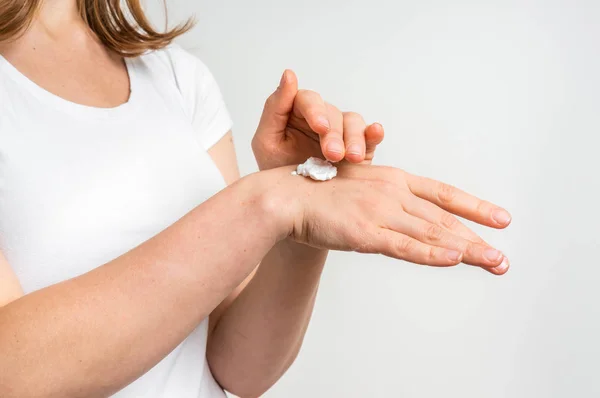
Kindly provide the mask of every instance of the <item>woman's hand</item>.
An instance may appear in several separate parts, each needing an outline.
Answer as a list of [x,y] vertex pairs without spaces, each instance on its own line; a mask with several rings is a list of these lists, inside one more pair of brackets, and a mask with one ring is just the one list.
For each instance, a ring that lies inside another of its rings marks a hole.
[[501,275],[507,272],[510,263],[503,253],[489,246],[476,234],[459,221],[454,214],[489,227],[503,229],[510,224],[511,216],[502,208],[474,197],[454,187],[429,179],[412,175],[401,170],[389,167],[359,166],[346,163],[339,166],[339,176],[328,182],[317,182],[298,176],[289,175],[292,168],[288,167],[266,172],[279,174],[269,188],[265,189],[266,197],[275,198],[273,209],[280,213],[285,210],[289,236],[297,241],[314,247],[338,250],[381,254],[415,263],[436,266],[451,266],[464,263],[481,267],[494,274]]
[[345,160],[352,163],[370,163],[373,158],[376,147],[383,140],[384,134],[383,127],[377,123],[367,126],[364,120],[359,114],[351,112],[343,113],[334,106],[325,102],[318,93],[307,90],[298,90],[298,81],[293,71],[286,70],[276,91],[267,99],[259,126],[252,142],[252,147],[260,169],[264,170],[287,165],[298,164],[313,156],[327,159],[334,162]]

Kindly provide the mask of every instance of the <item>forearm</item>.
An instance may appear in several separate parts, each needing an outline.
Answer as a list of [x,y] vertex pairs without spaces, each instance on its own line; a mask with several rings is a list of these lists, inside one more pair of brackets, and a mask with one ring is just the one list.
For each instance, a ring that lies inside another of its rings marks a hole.
[[159,361],[182,341],[249,273],[279,239],[279,231],[261,201],[247,195],[251,182],[241,180],[208,200],[158,235],[115,260],[79,277],[49,287],[25,296],[0,309],[0,397],[41,396],[108,396],[133,381]]
[[213,374],[224,388],[242,397],[259,396],[276,382],[293,362],[300,348],[312,312],[320,278],[327,255],[327,250],[316,249],[296,243],[290,240],[284,240],[275,245],[271,251],[266,255],[252,280],[222,316],[210,336],[207,351],[208,360]]

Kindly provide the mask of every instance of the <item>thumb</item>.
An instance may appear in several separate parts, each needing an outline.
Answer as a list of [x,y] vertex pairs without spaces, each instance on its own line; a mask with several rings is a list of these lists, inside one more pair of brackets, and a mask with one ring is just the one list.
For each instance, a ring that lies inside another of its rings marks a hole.
[[286,69],[283,74],[278,88],[270,95],[266,101],[259,125],[257,133],[264,134],[278,134],[283,133],[293,108],[295,98],[298,92],[298,82],[295,73],[291,70]]

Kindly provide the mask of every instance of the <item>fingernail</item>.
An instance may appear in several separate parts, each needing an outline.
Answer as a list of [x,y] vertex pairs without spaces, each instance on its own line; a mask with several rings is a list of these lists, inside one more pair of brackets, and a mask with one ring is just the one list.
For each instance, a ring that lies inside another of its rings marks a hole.
[[342,144],[338,141],[337,140],[335,141],[328,142],[327,149],[330,153],[341,154],[344,152],[344,148]]
[[446,253],[446,257],[452,262],[456,262],[460,261],[462,257],[462,253],[457,251],[451,250],[447,250]]
[[279,87],[283,86],[286,83],[287,79],[287,71],[288,70],[284,71],[280,81]]
[[506,225],[510,223],[511,219],[511,218],[510,214],[506,211],[502,209],[497,209],[492,212],[492,219],[497,223],[501,225]]
[[357,155],[361,156],[362,154],[362,149],[360,145],[356,144],[352,144],[348,146],[347,151],[348,154]]
[[484,250],[483,254],[485,258],[486,259],[491,262],[494,263],[500,260],[501,256],[503,255],[500,251],[491,248]]
[[502,262],[499,266],[492,268],[496,271],[502,273],[506,272],[508,269],[510,265],[508,258],[504,257],[503,261]]
[[321,125],[325,127],[329,130],[330,126],[329,120],[324,116],[320,116],[317,118],[317,122]]

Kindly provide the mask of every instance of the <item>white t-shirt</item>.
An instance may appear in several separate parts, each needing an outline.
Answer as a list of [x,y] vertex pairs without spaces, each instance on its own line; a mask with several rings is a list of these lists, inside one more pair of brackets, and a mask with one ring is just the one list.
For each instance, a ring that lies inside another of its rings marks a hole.
[[[126,62],[130,77],[131,93],[128,102],[116,108],[104,109],[75,104],[46,91],[31,81],[0,56],[0,248],[13,268],[27,293],[87,272],[112,260],[155,235],[224,187],[226,183],[206,151],[231,129],[231,120],[214,77],[203,63],[180,47],[173,45]],[[163,397],[172,398],[213,398],[226,396],[213,378],[206,361],[207,318],[184,342],[145,375],[115,395],[120,398]]]

